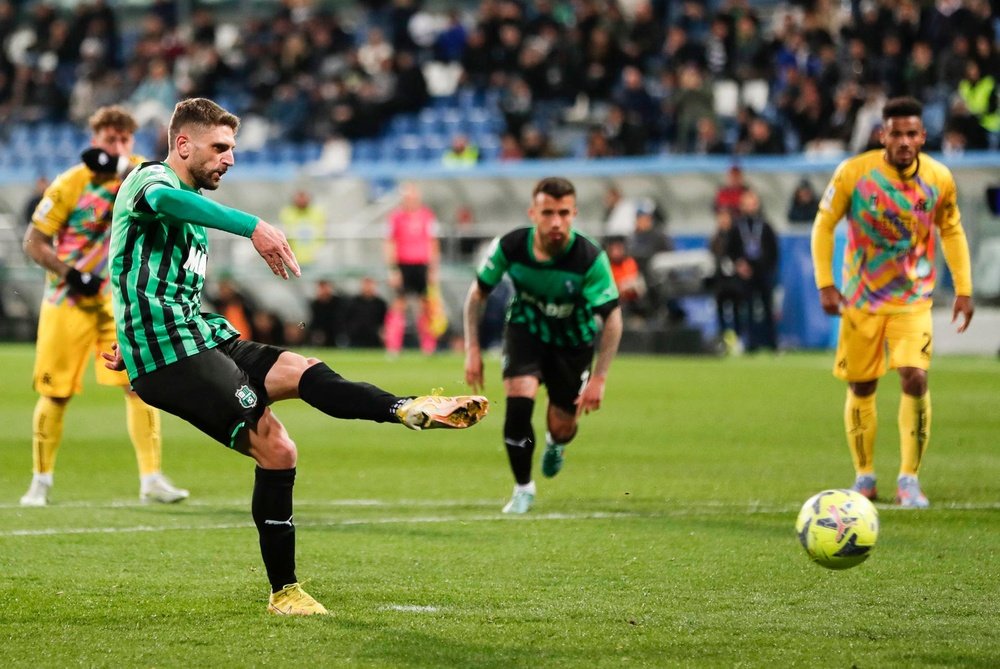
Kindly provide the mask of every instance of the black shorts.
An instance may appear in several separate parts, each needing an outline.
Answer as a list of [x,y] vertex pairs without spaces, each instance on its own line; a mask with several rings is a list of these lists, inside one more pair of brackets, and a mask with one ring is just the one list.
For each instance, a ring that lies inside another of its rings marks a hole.
[[400,264],[399,269],[402,280],[402,285],[400,290],[401,294],[406,295],[412,294],[423,296],[427,295],[428,283],[428,266],[425,264]]
[[507,325],[504,335],[502,373],[504,379],[520,376],[534,376],[547,386],[550,403],[570,413],[576,413],[575,402],[588,378],[594,354],[593,346],[574,348],[559,347],[543,343],[523,326]]
[[182,418],[227,447],[234,448],[241,431],[246,428],[253,428],[270,402],[265,387],[266,376],[284,349],[248,341],[232,340],[216,348],[185,358],[136,378],[132,383],[132,387],[142,400],[152,406]]

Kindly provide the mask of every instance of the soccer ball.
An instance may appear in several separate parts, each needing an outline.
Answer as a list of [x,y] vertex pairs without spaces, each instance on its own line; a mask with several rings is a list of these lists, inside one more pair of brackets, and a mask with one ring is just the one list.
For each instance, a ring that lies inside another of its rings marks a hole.
[[800,542],[812,561],[827,568],[838,570],[853,567],[865,561],[869,556],[876,542],[879,529],[878,513],[873,504],[859,492],[843,489],[832,489],[823,491],[808,499],[801,509],[796,522],[796,531]]

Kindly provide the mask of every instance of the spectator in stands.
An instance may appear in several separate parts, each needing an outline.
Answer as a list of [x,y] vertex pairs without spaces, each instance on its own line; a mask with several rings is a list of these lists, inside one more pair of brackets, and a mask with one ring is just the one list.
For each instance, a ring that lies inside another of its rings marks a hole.
[[536,125],[532,124],[528,124],[523,128],[520,143],[525,159],[535,160],[540,159],[549,159],[558,157],[557,153],[551,144],[548,136]]
[[516,135],[510,132],[505,132],[501,135],[500,142],[500,152],[497,158],[502,162],[518,162],[524,159],[524,152]]
[[583,55],[582,90],[592,102],[609,100],[623,63],[623,55],[618,45],[606,28],[602,26],[598,26],[591,31],[590,38],[584,45]]
[[986,149],[989,145],[988,134],[979,119],[970,112],[964,99],[957,95],[952,101],[945,128],[946,132],[952,133],[952,137],[963,149],[974,150]]
[[961,81],[966,75],[966,62],[971,56],[970,42],[966,33],[956,33],[953,38],[950,47],[937,54],[938,74],[939,79],[951,90],[955,90]]
[[771,123],[761,116],[753,116],[749,122],[747,139],[737,145],[737,152],[749,155],[777,155],[785,153],[784,142]]
[[674,69],[693,68],[700,72],[707,64],[704,46],[696,40],[692,40],[687,30],[681,24],[674,24],[668,28],[662,51],[662,56],[667,66]]
[[678,90],[672,101],[676,124],[675,151],[685,153],[690,152],[695,144],[698,121],[703,118],[714,118],[714,105],[712,93],[700,69],[694,65],[686,65],[680,69],[678,80]]
[[627,66],[622,70],[620,86],[614,91],[612,99],[622,111],[624,116],[641,127],[647,129],[655,127],[656,116],[659,114],[658,105],[647,89],[640,68],[633,66]]
[[819,196],[812,184],[808,179],[803,178],[797,185],[792,195],[787,215],[788,221],[794,224],[806,224],[811,225],[814,221],[819,205]]
[[773,308],[773,295],[778,264],[777,236],[762,211],[759,197],[755,191],[748,189],[741,196],[739,210],[733,222],[734,233],[730,236],[730,255],[734,260],[736,275],[743,281],[749,314],[748,325],[748,351],[754,351],[761,347],[776,350],[777,341]]
[[937,96],[938,81],[937,70],[934,65],[934,55],[928,42],[915,42],[909,56],[903,66],[901,89],[905,95],[910,95],[924,102],[929,102]]
[[384,299],[379,295],[377,283],[370,277],[364,277],[361,281],[359,294],[350,299],[347,308],[347,332],[349,345],[354,348],[383,348],[382,329],[386,316],[388,307]]
[[367,32],[364,42],[358,49],[358,59],[365,72],[370,76],[375,74],[381,70],[383,61],[392,59],[394,55],[393,45],[386,41],[383,31],[377,27],[370,27]]
[[490,52],[485,33],[482,27],[477,25],[468,34],[466,44],[461,58],[463,83],[474,89],[483,90],[488,86],[491,74],[491,65]]
[[997,90],[996,81],[993,74],[983,75],[978,61],[970,57],[966,62],[965,76],[959,84],[958,91],[968,111],[979,123],[987,133],[995,133],[1000,132],[1000,97]]
[[479,159],[479,152],[478,147],[470,142],[467,136],[463,133],[457,133],[452,136],[450,146],[442,156],[442,164],[446,167],[458,168],[469,167],[476,165]]
[[619,104],[612,104],[608,107],[606,116],[602,124],[602,129],[612,153],[617,156],[638,156],[648,154],[649,136],[649,127],[636,112],[627,113]]
[[431,303],[428,290],[437,284],[439,276],[440,251],[437,217],[423,201],[421,191],[415,183],[409,182],[400,186],[401,203],[388,215],[388,233],[385,243],[385,257],[389,270],[389,283],[395,294],[385,319],[385,343],[387,355],[397,358],[403,347],[408,311],[416,311],[416,325],[420,350],[426,355],[434,354],[438,341],[431,328]]
[[279,213],[279,223],[301,267],[305,268],[314,263],[319,252],[326,243],[326,235],[327,215],[322,207],[313,203],[311,194],[303,189],[297,189],[294,194],[291,202],[283,207]]
[[315,293],[309,304],[310,320],[308,325],[309,341],[313,345],[326,347],[341,346],[346,345],[346,325],[350,322],[347,316],[348,300],[337,292],[335,285],[329,279],[321,279],[316,282]]
[[709,248],[715,260],[715,269],[713,280],[717,320],[720,339],[727,354],[740,354],[743,350],[746,297],[744,282],[736,274],[736,258],[733,254],[734,246],[732,239],[734,232],[732,227],[733,213],[730,209],[722,207],[715,210],[716,229],[709,241]]
[[706,116],[699,119],[697,123],[696,136],[692,149],[692,153],[699,155],[725,155],[729,153],[729,149],[720,135],[718,124],[714,118]]
[[599,125],[593,125],[587,130],[585,154],[586,158],[597,159],[614,157],[614,153],[603,128]]
[[768,69],[768,50],[764,39],[761,34],[759,20],[750,10],[739,15],[736,21],[734,44],[734,76],[738,82],[747,82],[765,77]]
[[393,113],[416,113],[426,105],[430,97],[427,82],[414,54],[409,51],[401,51],[396,53],[394,61],[395,81],[390,104]]
[[827,149],[837,152],[845,151],[853,134],[856,109],[860,102],[855,98],[856,86],[853,82],[846,82],[836,89],[833,98],[833,108],[821,124],[814,142],[805,146],[806,151],[816,151],[821,152]]
[[516,137],[520,135],[524,126],[531,122],[534,102],[534,97],[531,89],[522,77],[516,77],[511,78],[501,94],[499,106],[504,118],[507,132],[512,134]]
[[157,127],[165,126],[168,122],[178,98],[177,90],[167,63],[163,58],[156,58],[149,63],[148,70],[136,89],[129,98],[129,104],[140,127],[151,124]]

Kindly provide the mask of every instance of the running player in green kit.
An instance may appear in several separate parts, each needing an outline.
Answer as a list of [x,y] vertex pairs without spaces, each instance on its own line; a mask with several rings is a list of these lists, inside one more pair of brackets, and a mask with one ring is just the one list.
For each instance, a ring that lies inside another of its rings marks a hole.
[[564,449],[577,433],[579,414],[600,408],[607,375],[622,336],[622,315],[608,257],[597,244],[572,228],[577,211],[575,186],[565,178],[549,177],[535,184],[528,214],[533,226],[519,228],[496,239],[468,292],[464,310],[465,346],[465,380],[477,393],[485,381],[479,339],[479,319],[488,294],[508,274],[516,292],[508,311],[504,336],[502,372],[507,403],[503,438],[516,484],[503,513],[525,513],[532,507],[536,491],[531,471],[535,440],[531,421],[536,393],[543,382],[548,388],[546,447],[540,468],[546,477],[556,476],[563,464]]

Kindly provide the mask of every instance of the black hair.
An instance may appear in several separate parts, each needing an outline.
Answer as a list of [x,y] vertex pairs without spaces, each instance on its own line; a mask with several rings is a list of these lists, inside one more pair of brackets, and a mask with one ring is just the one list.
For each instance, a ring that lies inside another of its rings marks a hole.
[[569,180],[561,177],[548,177],[539,181],[534,188],[532,194],[533,200],[540,192],[556,199],[560,199],[571,195],[575,196],[575,188]]
[[916,98],[907,96],[893,98],[887,101],[884,106],[882,112],[882,116],[883,120],[900,117],[922,116],[923,106]]

